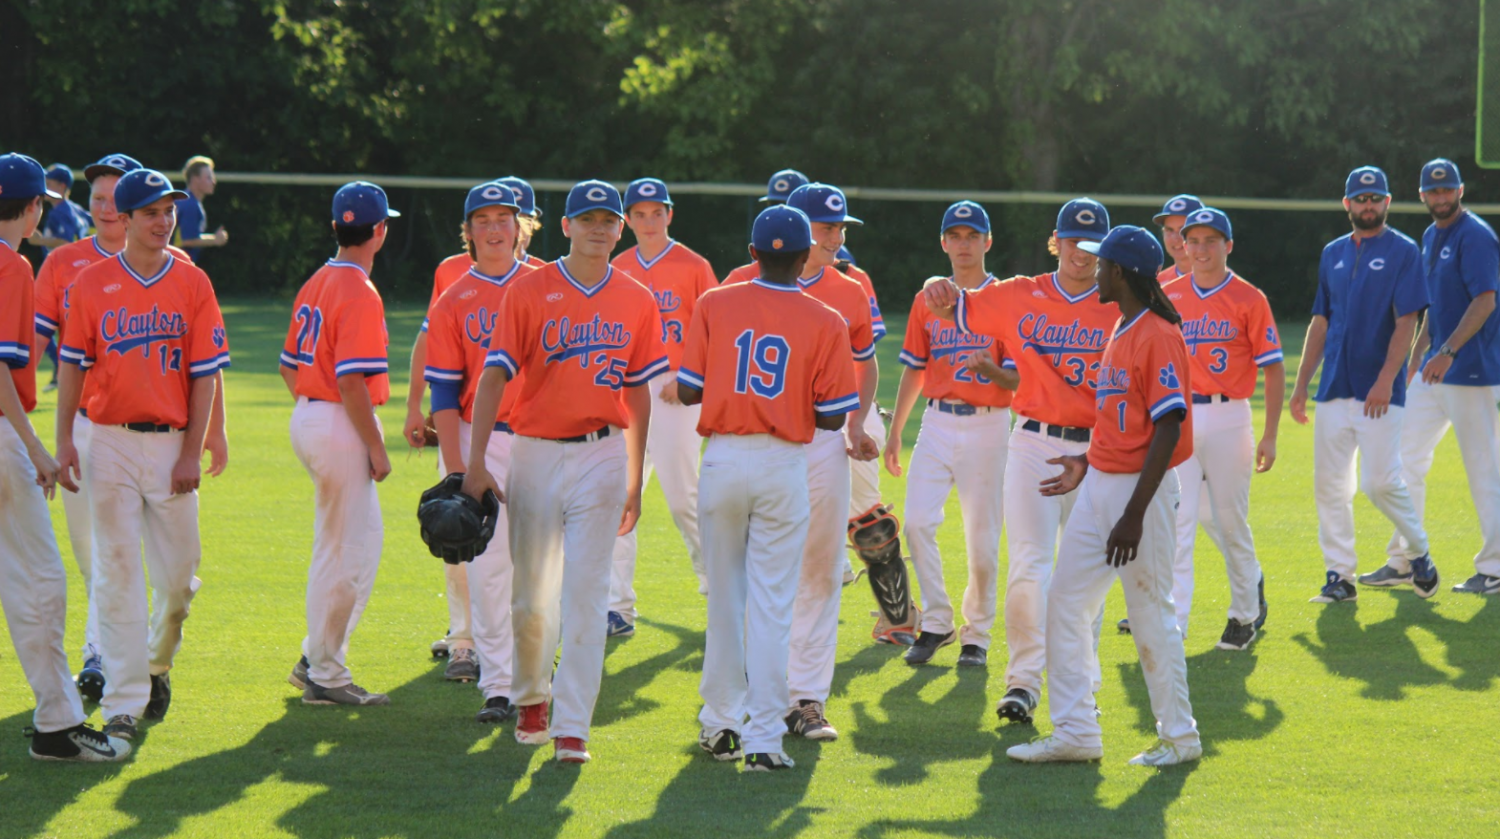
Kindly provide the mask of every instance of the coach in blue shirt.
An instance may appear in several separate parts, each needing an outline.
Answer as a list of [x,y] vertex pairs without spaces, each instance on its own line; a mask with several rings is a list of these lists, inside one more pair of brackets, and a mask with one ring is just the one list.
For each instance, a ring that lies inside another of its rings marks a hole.
[[69,195],[74,179],[71,169],[63,164],[54,164],[46,173],[45,177],[49,189],[59,194],[62,198],[54,199],[49,196],[44,197],[50,207],[45,221],[28,240],[30,244],[41,247],[43,258],[52,250],[88,236],[92,223],[90,217],[83,207],[70,200]]
[[199,261],[203,248],[224,246],[228,239],[227,231],[222,225],[212,234],[206,233],[207,222],[202,200],[215,192],[216,178],[213,160],[204,156],[194,156],[184,165],[183,176],[188,197],[176,202],[178,221],[175,244],[182,248],[195,262]]
[[[1427,163],[1421,171],[1420,194],[1434,221],[1423,234],[1422,253],[1426,284],[1431,303],[1413,353],[1417,366],[1412,372],[1401,436],[1403,475],[1419,515],[1424,510],[1425,478],[1433,462],[1435,450],[1451,424],[1455,433],[1483,538],[1482,550],[1475,556],[1475,575],[1452,588],[1457,593],[1500,594],[1500,440],[1494,386],[1500,385],[1500,319],[1493,315],[1500,286],[1500,242],[1489,225],[1462,206],[1464,188],[1458,168],[1451,160],[1438,158]],[[1358,579],[1364,585],[1393,586],[1412,584],[1411,560],[1419,556],[1398,531],[1391,540],[1387,565]]]
[[1316,398],[1314,481],[1320,544],[1325,563],[1325,583],[1312,602],[1333,603],[1357,600],[1353,502],[1355,493],[1354,462],[1358,452],[1359,488],[1394,525],[1413,556],[1409,581],[1422,598],[1436,592],[1439,574],[1427,554],[1428,540],[1402,475],[1400,440],[1407,385],[1406,362],[1420,314],[1429,305],[1419,249],[1413,240],[1386,225],[1390,196],[1385,173],[1374,166],[1356,168],[1347,178],[1344,203],[1354,230],[1323,248],[1313,312],[1289,408],[1295,421],[1306,425],[1309,382],[1321,362],[1324,368]]

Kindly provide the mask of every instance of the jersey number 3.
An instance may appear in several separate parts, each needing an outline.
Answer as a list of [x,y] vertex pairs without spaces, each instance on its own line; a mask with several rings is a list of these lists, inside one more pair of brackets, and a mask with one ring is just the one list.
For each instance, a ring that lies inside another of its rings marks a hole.
[[745,330],[736,339],[737,358],[735,384],[735,392],[742,394],[752,391],[757,395],[767,398],[775,398],[783,394],[790,350],[787,341],[780,335],[764,335],[757,338],[753,330]]

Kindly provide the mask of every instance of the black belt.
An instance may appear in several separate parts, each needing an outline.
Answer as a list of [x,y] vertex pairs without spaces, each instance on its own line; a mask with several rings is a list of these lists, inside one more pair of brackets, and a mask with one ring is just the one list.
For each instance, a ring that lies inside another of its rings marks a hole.
[[1191,398],[1192,404],[1226,403],[1231,401],[1229,396],[1222,394],[1212,394],[1212,395],[1193,393]]
[[[1063,439],[1071,442],[1088,443],[1091,439],[1091,429],[1083,428],[1066,427],[1048,424],[1045,428],[1046,436]],[[1043,424],[1036,420],[1028,419],[1022,424],[1021,429],[1032,432],[1042,432]]]
[[507,422],[497,421],[492,429],[496,432],[501,432],[509,434],[513,434],[514,433]]
[[562,443],[573,443],[592,442],[601,439],[607,438],[610,434],[611,430],[610,426],[606,425],[595,431],[587,434],[572,437],[562,438],[555,438],[551,441]]
[[959,401],[948,401],[933,399],[927,399],[927,406],[940,412],[960,416],[972,416],[978,414],[982,411],[986,413],[1000,409],[987,406],[976,406]]
[[142,422],[135,423],[126,423],[119,426],[133,432],[146,433],[167,433],[181,430],[170,425]]

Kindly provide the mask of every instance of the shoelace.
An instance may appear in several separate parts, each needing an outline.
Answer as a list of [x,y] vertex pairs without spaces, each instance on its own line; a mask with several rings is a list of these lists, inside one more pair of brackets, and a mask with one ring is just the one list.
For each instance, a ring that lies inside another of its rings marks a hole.
[[816,702],[809,702],[801,706],[800,713],[805,726],[816,727],[824,727],[826,724],[822,712],[821,704]]

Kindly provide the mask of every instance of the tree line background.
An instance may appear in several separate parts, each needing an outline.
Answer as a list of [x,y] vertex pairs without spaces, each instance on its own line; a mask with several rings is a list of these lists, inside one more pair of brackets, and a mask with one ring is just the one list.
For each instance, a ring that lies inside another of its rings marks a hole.
[[[1416,200],[1418,169],[1429,158],[1448,155],[1460,164],[1472,201],[1496,201],[1500,178],[1473,163],[1479,4],[1476,0],[407,0],[2,0],[0,9],[0,146],[78,167],[109,152],[127,152],[153,167],[174,172],[191,154],[210,154],[222,170],[627,180],[635,177],[760,183],[785,166],[835,184],[918,188],[1339,198],[1347,171],[1367,162],[1387,169],[1397,200]],[[327,224],[331,188],[223,184],[208,204],[210,227],[227,226],[230,246],[208,252],[203,263],[223,295],[289,296],[334,248]],[[1311,303],[1320,247],[1349,228],[1339,213],[1238,211],[1232,267],[1266,290],[1280,315],[1302,317]],[[942,204],[854,200],[850,211],[869,222],[848,239],[893,312],[902,310],[923,279],[948,267],[936,241]],[[436,262],[457,249],[463,195],[456,190],[391,190],[400,211],[375,279],[396,298],[425,298]],[[722,275],[743,261],[753,198],[679,197],[673,235],[705,255]],[[1054,265],[1044,250],[1056,206],[989,206],[996,231],[991,270],[1040,274]],[[567,248],[557,224],[563,196],[542,194],[546,225],[533,250],[550,259]],[[1112,221],[1149,224],[1150,210],[1112,207]],[[1427,216],[1392,215],[1395,227],[1419,237]]]

